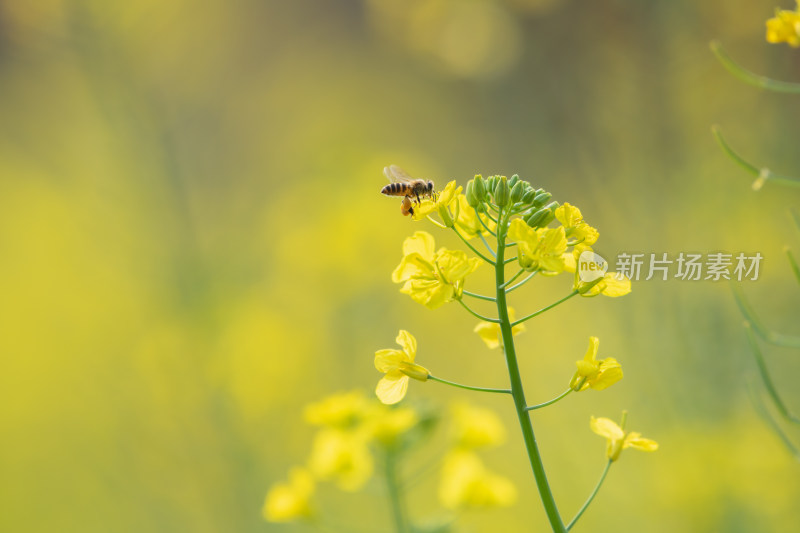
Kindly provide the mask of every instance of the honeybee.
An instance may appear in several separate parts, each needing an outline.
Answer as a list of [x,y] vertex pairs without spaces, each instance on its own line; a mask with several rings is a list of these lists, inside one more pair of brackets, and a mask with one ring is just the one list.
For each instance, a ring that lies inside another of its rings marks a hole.
[[401,206],[401,211],[404,215],[413,214],[413,209],[409,198],[414,197],[417,204],[421,203],[421,198],[426,196],[432,199],[435,199],[434,183],[430,180],[416,179],[412,178],[404,171],[399,167],[394,164],[384,168],[384,173],[391,183],[385,186],[381,189],[381,193],[390,196],[403,196],[404,200]]

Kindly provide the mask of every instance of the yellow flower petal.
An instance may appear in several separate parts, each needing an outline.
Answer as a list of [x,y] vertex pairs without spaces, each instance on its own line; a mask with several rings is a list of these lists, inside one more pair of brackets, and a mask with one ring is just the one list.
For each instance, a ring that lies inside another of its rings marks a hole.
[[393,349],[383,349],[375,352],[375,358],[374,363],[377,370],[384,373],[397,370],[402,362],[408,360],[408,356],[404,351]]
[[401,258],[401,263],[396,267],[392,274],[392,281],[395,283],[400,283],[416,277],[422,277],[435,278],[435,272],[434,266],[417,252],[412,253]]
[[367,436],[364,432],[347,431],[332,429],[322,429],[315,435],[309,460],[309,468],[320,479],[334,481],[340,489],[347,491],[355,491],[361,488],[369,479],[373,472],[373,459],[368,447]]
[[400,330],[397,338],[396,339],[397,344],[401,346],[408,357],[408,361],[413,362],[416,355],[417,349],[417,344],[416,340],[408,331],[404,330]]
[[310,499],[314,491],[314,479],[306,469],[296,467],[289,472],[289,482],[276,484],[268,491],[262,512],[265,519],[272,522],[287,522],[312,516],[312,511]]
[[403,245],[403,254],[404,256],[417,253],[424,259],[428,261],[432,261],[434,256],[435,246],[434,236],[424,231],[416,231],[412,236],[405,239]]
[[630,447],[644,451],[652,452],[658,450],[658,443],[650,439],[642,438],[639,433],[630,433],[625,439],[623,447],[626,448]]
[[405,396],[407,391],[409,380],[408,376],[399,371],[392,371],[385,374],[383,378],[379,381],[375,391],[377,396],[382,403],[389,405],[400,402]]
[[622,440],[624,437],[624,431],[613,421],[605,417],[596,418],[592,416],[590,422],[590,427],[594,433],[612,440]]
[[595,379],[588,380],[590,387],[596,390],[602,390],[609,387],[623,378],[623,374],[620,364],[613,358],[606,358],[600,362],[598,374]]
[[[484,342],[490,350],[499,347],[501,343],[501,332],[500,325],[496,323],[483,321],[476,325],[474,330]],[[527,330],[525,324],[519,324],[512,327],[512,337],[517,335]],[[508,308],[509,318],[512,323],[515,319],[515,310],[510,307]]]
[[496,446],[505,442],[506,436],[505,428],[496,413],[489,409],[464,403],[456,403],[451,407],[454,437],[457,446],[468,449]]

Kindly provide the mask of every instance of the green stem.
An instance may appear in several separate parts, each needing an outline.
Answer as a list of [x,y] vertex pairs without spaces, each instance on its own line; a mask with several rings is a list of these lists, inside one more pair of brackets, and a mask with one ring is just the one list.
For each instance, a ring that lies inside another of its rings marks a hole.
[[513,282],[525,271],[524,269],[520,269],[514,276],[505,282],[501,288],[505,289],[505,288]]
[[730,147],[722,135],[718,126],[712,126],[712,132],[720,146],[726,155],[746,171],[757,178],[751,187],[755,190],[761,189],[766,181],[769,181],[785,185],[796,186],[800,186],[800,178],[786,175],[776,174],[766,168],[759,168],[744,159]]
[[503,265],[510,263],[518,259],[518,257],[516,256],[514,257],[507,259],[505,259],[504,263],[503,261]]
[[770,426],[796,460],[800,461],[800,451],[770,413],[756,392],[754,385],[751,380],[748,384],[748,388],[752,401],[757,412]]
[[494,264],[494,260],[490,259],[485,256],[480,252],[465,239],[457,229],[453,225],[452,229],[467,246],[479,257],[485,261],[490,264]]
[[535,271],[534,271],[528,276],[520,282],[513,286],[509,288],[506,292],[508,293],[513,291],[526,283],[540,271],[537,270]]
[[470,292],[463,289],[462,294],[479,299],[494,302],[496,298]]
[[737,78],[749,84],[765,89],[777,92],[800,94],[800,84],[775,80],[754,73],[745,69],[728,56],[719,41],[714,40],[709,44],[712,51],[726,69]]
[[563,393],[555,398],[545,402],[531,406],[527,407],[526,410],[530,411],[545,407],[552,404],[557,402],[565,397],[570,394],[574,389],[570,388]]
[[761,321],[746,299],[739,285],[735,283],[731,283],[731,287],[737,304],[745,318],[750,324],[755,332],[766,342],[778,346],[793,348],[800,348],[800,338],[775,332],[767,328]]
[[397,476],[396,461],[395,463],[396,456],[392,451],[388,451],[385,458],[385,474],[389,498],[395,523],[395,528],[397,533],[409,533],[408,520],[405,513],[404,504]]
[[489,244],[486,240],[482,233],[479,232],[478,235],[484,244],[487,249],[493,257],[497,257],[495,251],[491,248]]
[[611,465],[613,462],[612,460],[608,460],[604,470],[596,486],[584,504],[574,517],[566,527],[567,531],[571,529],[586,510],[598,492],[604,481],[606,477]]
[[485,317],[475,312],[470,308],[460,299],[456,300],[470,313],[477,318],[483,321],[493,323],[500,323],[499,319]]
[[800,267],[794,257],[791,251],[788,246],[784,249],[786,254],[793,272],[799,284],[800,282]]
[[477,387],[469,386],[446,380],[434,376],[429,374],[428,379],[452,386],[468,390],[476,391],[480,392],[497,393],[501,393],[510,394],[512,390],[508,389],[503,389],[489,388]]
[[524,322],[541,314],[557,306],[578,294],[578,290],[576,289],[566,296],[556,302],[545,307],[531,314],[516,321],[511,324],[512,327]]
[[495,267],[497,308],[499,313],[501,333],[511,386],[511,392],[531,465],[539,493],[547,516],[553,531],[561,533],[566,531],[547,479],[542,460],[534,434],[530,417],[526,409],[527,405],[513,341],[512,326],[508,313],[505,288],[501,288],[505,282],[504,262],[506,225],[501,212],[500,218],[503,223],[498,225],[497,244],[497,260]]
[[496,233],[490,229],[486,223],[483,220],[477,208],[473,208],[475,212],[476,216],[481,224],[487,231],[487,232],[496,237]]
[[771,378],[762,353],[757,342],[751,325],[745,321],[745,326],[749,342],[753,352],[765,389],[773,401],[774,405],[784,418],[796,424],[800,424],[800,419],[791,413],[778,393]]

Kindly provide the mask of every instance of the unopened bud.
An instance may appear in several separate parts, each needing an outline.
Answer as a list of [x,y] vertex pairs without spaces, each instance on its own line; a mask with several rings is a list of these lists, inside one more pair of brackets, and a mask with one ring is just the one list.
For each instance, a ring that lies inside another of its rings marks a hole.
[[507,176],[501,176],[496,185],[494,191],[493,197],[495,205],[499,207],[504,207],[509,204],[510,197],[510,193]]
[[525,191],[524,188],[524,182],[520,181],[516,181],[518,182],[511,188],[510,195],[510,203],[514,204],[520,201]]

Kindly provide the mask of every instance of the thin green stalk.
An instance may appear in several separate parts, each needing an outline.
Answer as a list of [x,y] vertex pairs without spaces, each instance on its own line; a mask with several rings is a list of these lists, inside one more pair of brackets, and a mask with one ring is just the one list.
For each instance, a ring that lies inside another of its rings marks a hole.
[[574,389],[570,388],[563,393],[555,398],[545,402],[531,406],[527,407],[526,410],[530,411],[545,407],[552,404],[557,402],[565,397],[570,394]]
[[520,269],[517,273],[504,283],[502,287],[500,287],[504,289],[518,278],[521,274],[525,272],[525,270],[524,269]]
[[547,479],[542,460],[534,434],[530,417],[526,409],[527,405],[513,341],[512,326],[508,313],[505,288],[501,288],[505,282],[504,262],[506,222],[501,213],[500,218],[504,223],[498,225],[497,243],[497,260],[495,267],[497,308],[499,313],[501,333],[511,386],[511,392],[531,465],[537,486],[547,517],[554,532],[562,533],[566,531]]
[[794,257],[791,251],[788,246],[784,249],[786,254],[793,272],[799,284],[800,282],[800,266]]
[[495,298],[470,292],[463,289],[462,294],[475,298],[483,300],[495,302]]
[[580,292],[576,289],[566,296],[552,304],[549,305],[539,310],[516,321],[511,324],[512,327],[524,322],[537,316],[557,306],[573,297]]
[[452,386],[468,390],[476,391],[480,392],[497,393],[501,393],[510,394],[512,390],[508,389],[503,389],[489,388],[477,387],[469,386],[446,380],[434,376],[429,374],[428,379]]
[[709,44],[712,51],[726,69],[737,78],[747,83],[758,87],[776,92],[800,94],[800,84],[775,80],[754,73],[745,69],[728,56],[719,41],[714,40]]
[[602,485],[613,462],[612,460],[608,460],[603,472],[595,488],[581,508],[570,522],[566,527],[566,530],[569,531],[586,510],[593,500]]
[[479,257],[485,261],[490,264],[494,264],[494,260],[488,258],[478,251],[475,247],[470,244],[466,238],[462,236],[460,232],[453,225],[452,229],[467,246]]
[[761,189],[766,181],[769,181],[785,185],[796,186],[800,186],[800,178],[784,175],[774,173],[766,168],[759,168],[744,159],[730,147],[722,135],[718,126],[712,126],[712,132],[720,146],[726,155],[746,171],[757,178],[751,187],[755,190]]
[[487,249],[493,257],[496,257],[496,252],[494,251],[486,240],[482,233],[479,232],[478,235],[484,244]]
[[770,426],[796,460],[800,461],[800,452],[786,433],[770,413],[755,390],[755,387],[752,381],[748,381],[748,389],[755,408],[757,412]]
[[765,341],[773,345],[794,348],[800,348],[800,338],[775,332],[767,328],[761,321],[747,301],[739,285],[735,283],[731,283],[731,288],[734,294],[736,302],[745,318],[750,324],[755,332]]
[[790,412],[778,393],[770,376],[762,353],[755,338],[752,327],[749,323],[745,322],[745,327],[750,345],[752,349],[764,387],[771,398],[776,408],[784,418],[796,424],[800,424],[800,419]]
[[481,224],[486,230],[487,232],[496,237],[496,233],[490,229],[486,223],[483,220],[477,208],[472,208],[475,212],[476,216]]
[[385,474],[388,493],[394,519],[396,532],[399,533],[406,533],[410,532],[408,519],[405,512],[404,504],[397,475],[396,458],[395,454],[389,450],[385,457]]
[[490,317],[485,317],[477,313],[470,308],[460,299],[456,300],[470,313],[477,318],[483,321],[494,323],[500,323],[499,319],[489,318]]
[[520,282],[507,289],[506,293],[509,293],[520,287],[526,283],[538,273],[540,271],[536,270],[538,271],[534,271],[528,276]]
[[509,258],[504,260],[503,265],[508,264],[512,262],[517,260],[518,258],[519,257],[515,256],[511,258]]

